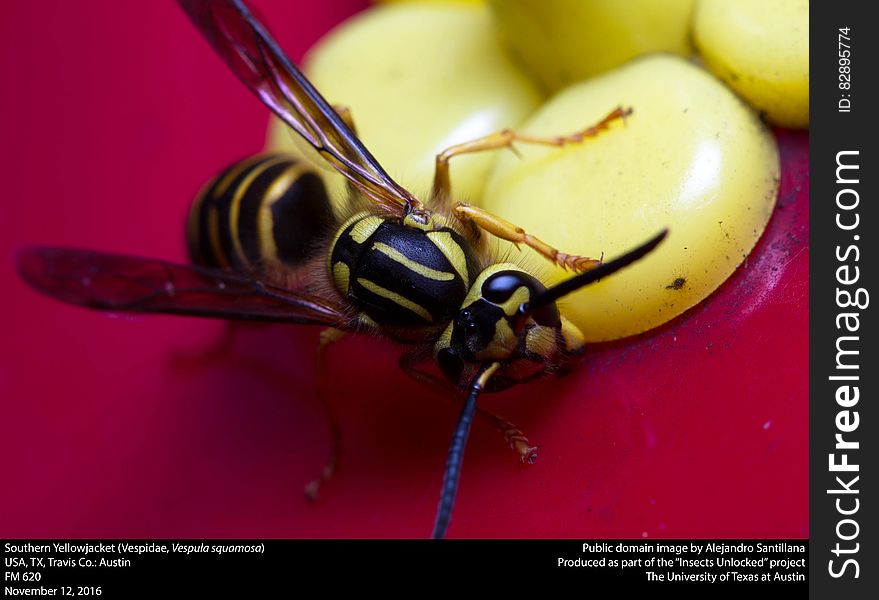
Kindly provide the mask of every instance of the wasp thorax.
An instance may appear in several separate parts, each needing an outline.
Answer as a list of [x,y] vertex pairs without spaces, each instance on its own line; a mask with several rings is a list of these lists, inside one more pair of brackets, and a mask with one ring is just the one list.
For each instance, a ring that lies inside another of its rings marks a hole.
[[463,238],[452,229],[435,224],[422,228],[405,221],[400,223],[364,212],[355,215],[341,226],[332,245],[328,266],[334,284],[339,293],[359,311],[361,321],[385,328],[394,328],[398,335],[404,329],[416,331],[427,328],[440,328],[450,321],[460,306],[476,273],[472,252]]

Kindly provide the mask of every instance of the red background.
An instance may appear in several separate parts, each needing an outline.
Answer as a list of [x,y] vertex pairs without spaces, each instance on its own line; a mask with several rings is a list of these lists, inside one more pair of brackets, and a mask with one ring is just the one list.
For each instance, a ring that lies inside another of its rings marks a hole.
[[[331,393],[337,398],[346,451],[336,477],[315,504],[305,502],[301,487],[321,469],[330,443],[324,418],[312,394],[315,383],[312,362],[317,330],[292,327],[261,327],[243,332],[228,359],[184,370],[170,363],[173,352],[205,350],[221,333],[221,323],[173,317],[119,318],[63,305],[33,293],[18,280],[12,268],[15,249],[37,243],[78,246],[183,261],[183,217],[193,193],[217,169],[262,147],[268,112],[229,74],[172,2],[48,1],[10,3],[0,21],[0,132],[4,227],[0,239],[3,343],[0,358],[0,452],[3,462],[0,526],[1,537],[424,537],[431,530],[445,455],[458,408],[440,393],[427,390],[398,372],[395,350],[369,339],[346,340],[331,356]],[[808,135],[779,132],[784,167],[778,210],[753,256],[718,293],[683,318],[639,339],[593,346],[584,368],[566,379],[527,386],[482,399],[483,404],[519,425],[542,448],[536,465],[521,467],[496,433],[479,420],[473,429],[450,533],[451,537],[807,537]],[[364,6],[359,0],[334,3],[262,1],[256,4],[294,61],[333,24]]]

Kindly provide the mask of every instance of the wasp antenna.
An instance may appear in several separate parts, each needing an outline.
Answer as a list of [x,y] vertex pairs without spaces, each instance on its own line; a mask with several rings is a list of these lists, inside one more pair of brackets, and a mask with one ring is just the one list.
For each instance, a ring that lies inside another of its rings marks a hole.
[[484,388],[490,378],[501,365],[497,361],[482,366],[470,384],[469,393],[457,423],[451,442],[447,458],[443,479],[439,504],[432,538],[441,539],[445,537],[450,521],[460,477],[464,451],[475,411],[477,398]]
[[528,303],[522,304],[519,309],[520,315],[527,317],[535,310],[579,289],[597,281],[639,260],[656,248],[668,235],[668,229],[663,229],[661,232],[645,243],[623,255],[578,275],[570,278],[548,289]]

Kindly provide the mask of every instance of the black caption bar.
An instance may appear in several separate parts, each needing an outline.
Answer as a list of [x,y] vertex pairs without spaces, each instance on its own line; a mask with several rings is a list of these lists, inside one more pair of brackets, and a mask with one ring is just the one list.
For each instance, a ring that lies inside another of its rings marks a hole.
[[109,540],[4,540],[3,544],[4,596],[91,596],[105,598],[177,596],[189,593],[263,597],[278,589],[297,589],[306,584],[329,584],[326,573],[342,581],[361,582],[366,590],[382,581],[392,588],[398,574],[425,578],[432,588],[461,585],[463,575],[487,581],[536,581],[548,586],[558,582],[579,585],[612,584],[620,589],[658,592],[673,588],[676,598],[703,597],[708,586],[744,591],[762,589],[793,592],[795,596],[806,597],[808,569],[807,540],[639,540],[589,541],[567,540],[504,541],[356,540],[147,540],[131,541]]
[[877,214],[877,108],[879,101],[875,83],[875,62],[879,54],[875,21],[868,12],[869,3],[810,2],[811,257],[810,276],[810,595],[814,598],[862,598],[873,597],[879,585],[876,566],[879,562],[876,514],[876,458],[877,420],[877,333],[871,295],[876,293],[877,251],[876,234],[879,229]]

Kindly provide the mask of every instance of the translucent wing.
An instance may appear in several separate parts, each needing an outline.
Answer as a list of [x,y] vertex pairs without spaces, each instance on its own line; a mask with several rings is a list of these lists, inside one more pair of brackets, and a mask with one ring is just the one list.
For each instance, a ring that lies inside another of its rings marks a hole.
[[17,257],[17,268],[23,279],[35,289],[56,299],[94,309],[124,312],[163,313],[205,317],[321,325],[350,330],[351,319],[340,308],[328,300],[272,286],[236,273],[176,264],[163,261],[67,248],[35,247],[20,252]]
[[329,104],[286,56],[265,28],[240,0],[178,0],[183,10],[236,75],[269,107],[312,146],[367,197],[392,214],[401,214],[423,207],[419,201],[390,177]]

